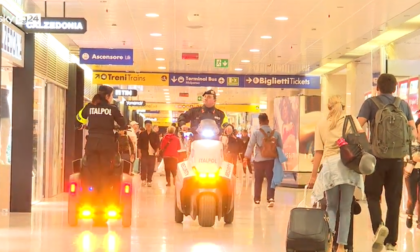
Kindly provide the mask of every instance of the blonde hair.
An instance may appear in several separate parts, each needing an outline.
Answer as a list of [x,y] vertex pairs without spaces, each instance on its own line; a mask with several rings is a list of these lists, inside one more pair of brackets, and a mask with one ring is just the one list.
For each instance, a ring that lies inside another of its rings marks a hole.
[[338,121],[340,118],[342,114],[343,110],[343,106],[344,106],[340,96],[333,96],[328,99],[328,105],[329,113],[327,118],[330,122],[329,130],[330,128],[330,130],[334,129],[337,125]]
[[169,126],[167,129],[167,133],[172,134],[174,134],[176,130],[177,129],[173,126]]

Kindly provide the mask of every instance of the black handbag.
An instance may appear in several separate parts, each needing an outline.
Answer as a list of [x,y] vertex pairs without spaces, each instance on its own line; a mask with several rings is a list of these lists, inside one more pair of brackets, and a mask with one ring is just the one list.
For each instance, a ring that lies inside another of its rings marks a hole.
[[[343,126],[342,135],[343,139],[348,143],[340,146],[340,154],[341,160],[345,166],[354,171],[360,174],[364,174],[359,170],[359,164],[362,157],[365,152],[372,154],[370,145],[368,141],[365,133],[360,133],[358,132],[354,121],[352,115],[347,115],[344,122]],[[350,121],[350,130],[351,131],[347,132],[348,124]]]

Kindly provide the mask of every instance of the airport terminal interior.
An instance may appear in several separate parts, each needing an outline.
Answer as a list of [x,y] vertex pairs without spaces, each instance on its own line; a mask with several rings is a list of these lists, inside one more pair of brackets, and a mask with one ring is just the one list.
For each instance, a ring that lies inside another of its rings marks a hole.
[[[419,89],[420,65],[420,1],[416,0],[155,0],[0,0],[0,35],[2,39],[0,85],[0,252],[109,252],[147,251],[152,252],[246,252],[251,251],[278,252],[376,252],[385,251],[420,252],[420,168],[415,159],[420,152],[414,128],[420,123]],[[366,123],[352,141],[344,130],[325,126],[336,118]],[[362,112],[382,97],[400,102],[399,109]],[[374,121],[386,112],[390,119],[409,124],[380,136],[380,130],[391,129]],[[346,162],[345,146],[359,146],[357,169]],[[393,140],[393,153],[380,152],[381,138]],[[361,169],[363,157],[370,157],[370,172]],[[378,192],[366,191],[379,181],[383,184]],[[360,141],[373,143],[366,149]],[[397,137],[404,141],[397,149]],[[383,214],[374,209],[376,202]],[[392,85],[386,93],[383,85]],[[373,119],[363,117],[370,112]]]

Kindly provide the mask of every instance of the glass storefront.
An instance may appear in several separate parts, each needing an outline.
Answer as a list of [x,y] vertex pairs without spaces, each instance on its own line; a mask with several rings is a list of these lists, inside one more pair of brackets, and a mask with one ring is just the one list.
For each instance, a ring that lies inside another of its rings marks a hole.
[[1,72],[0,106],[0,180],[0,209],[9,209],[10,195],[11,157],[11,130],[12,108],[12,97],[13,75],[13,67],[2,67]]
[[34,82],[34,112],[33,131],[34,135],[33,142],[33,162],[32,185],[32,203],[40,202],[44,197],[44,164],[45,150],[44,146],[45,134],[45,92],[45,82],[42,78],[35,77]]
[[45,114],[46,118],[45,125],[45,158],[44,162],[45,172],[44,170],[45,178],[45,197],[47,198],[52,197],[63,191],[64,161],[64,148],[65,124],[66,89],[51,83],[47,83],[46,88],[47,88],[46,95],[46,107]]

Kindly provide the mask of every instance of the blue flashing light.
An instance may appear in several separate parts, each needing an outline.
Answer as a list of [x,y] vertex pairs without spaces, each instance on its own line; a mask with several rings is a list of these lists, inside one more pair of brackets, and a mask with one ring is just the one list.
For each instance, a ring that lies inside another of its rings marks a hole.
[[89,187],[89,191],[93,191],[93,187]]

